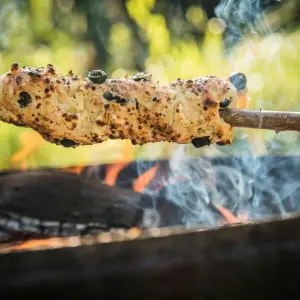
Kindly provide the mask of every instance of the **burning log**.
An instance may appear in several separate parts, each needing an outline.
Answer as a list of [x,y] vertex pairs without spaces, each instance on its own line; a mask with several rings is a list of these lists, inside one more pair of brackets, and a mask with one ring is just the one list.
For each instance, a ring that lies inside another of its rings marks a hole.
[[[18,240],[28,238],[59,236],[83,235],[121,228],[125,229],[136,226],[141,228],[158,225],[159,221],[157,214],[152,208],[147,209],[151,200],[144,195],[133,192],[129,189],[113,188],[105,185],[98,181],[90,181],[74,174],[52,170],[17,172],[0,176],[0,229],[2,233],[0,240]],[[152,216],[154,224],[150,222]]]
[[197,231],[197,229],[171,228],[147,230],[136,240],[129,240],[125,237],[110,234],[87,241],[80,246],[74,247],[74,240],[67,247],[36,251],[8,252],[0,254],[1,294],[4,298],[24,299],[24,297],[38,298],[51,297],[79,299],[93,298],[110,299],[252,299],[292,299],[299,293],[300,259],[300,216],[290,216],[289,218],[269,220],[265,222],[218,228],[211,230]]

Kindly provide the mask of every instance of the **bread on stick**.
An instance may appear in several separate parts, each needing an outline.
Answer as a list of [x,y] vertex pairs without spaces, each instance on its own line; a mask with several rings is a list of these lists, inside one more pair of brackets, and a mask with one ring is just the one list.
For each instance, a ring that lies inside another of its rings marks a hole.
[[38,68],[20,67],[17,63],[13,63],[9,72],[0,76],[0,120],[20,126],[30,127],[42,135],[47,141],[67,147],[100,143],[108,139],[130,139],[133,144],[141,145],[154,142],[175,142],[181,144],[191,143],[195,139],[204,143],[232,144],[234,134],[232,126],[224,122],[219,113],[218,108],[237,103],[238,91],[229,79],[216,76],[208,76],[186,80],[178,79],[164,86],[153,82],[149,74],[139,73],[131,77],[107,79],[105,73],[101,71],[91,71],[88,78],[83,78],[70,72],[65,76],[59,74],[51,64]]

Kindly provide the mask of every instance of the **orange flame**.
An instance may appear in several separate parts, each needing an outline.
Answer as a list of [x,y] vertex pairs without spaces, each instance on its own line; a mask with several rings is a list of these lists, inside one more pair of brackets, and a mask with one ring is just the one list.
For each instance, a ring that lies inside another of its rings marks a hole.
[[128,162],[121,162],[117,163],[111,164],[107,167],[104,183],[110,186],[114,186],[116,184],[117,178],[122,169],[123,169],[130,163]]
[[233,215],[231,211],[224,207],[219,205],[215,205],[216,209],[220,212],[228,224],[240,223],[241,222],[246,222],[248,218],[247,219],[247,214],[241,214],[237,217]]
[[4,249],[8,251],[21,250],[26,250],[30,249],[31,250],[38,249],[46,247],[53,247],[59,240],[59,238],[50,238],[46,239],[42,239],[30,240],[23,242],[20,244],[9,246],[5,247]]
[[142,174],[134,181],[133,186],[133,191],[141,193],[154,177],[156,174],[159,166],[158,162],[155,166],[150,169],[146,171]]
[[23,170],[27,170],[28,168],[28,159],[36,153],[36,152],[42,145],[45,142],[41,136],[35,132],[28,132],[26,131],[21,133],[19,137],[21,145],[19,150],[13,154],[10,160],[13,165],[20,163],[21,165],[21,169]]
[[63,171],[66,172],[75,174],[80,175],[82,172],[84,168],[84,166],[76,166],[74,167],[64,168]]

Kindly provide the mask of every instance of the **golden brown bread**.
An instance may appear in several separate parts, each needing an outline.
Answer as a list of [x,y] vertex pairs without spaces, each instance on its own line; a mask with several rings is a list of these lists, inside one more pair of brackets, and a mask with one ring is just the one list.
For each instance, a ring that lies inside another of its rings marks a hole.
[[66,77],[57,73],[52,65],[36,68],[20,67],[17,63],[11,64],[11,70],[0,77],[0,120],[20,126],[30,127],[38,132],[49,142],[71,147],[81,145],[99,143],[109,139],[130,139],[132,143],[141,145],[147,143],[164,141],[180,143],[189,143],[196,138],[204,138],[207,143],[231,144],[233,139],[233,128],[219,116],[219,110],[220,104],[237,103],[238,92],[228,79],[215,76],[209,76],[186,80],[179,79],[165,86],[161,86],[152,82],[151,75],[140,74],[120,79],[106,79],[105,75],[101,74],[99,83],[93,83],[93,77],[83,78],[70,72]]

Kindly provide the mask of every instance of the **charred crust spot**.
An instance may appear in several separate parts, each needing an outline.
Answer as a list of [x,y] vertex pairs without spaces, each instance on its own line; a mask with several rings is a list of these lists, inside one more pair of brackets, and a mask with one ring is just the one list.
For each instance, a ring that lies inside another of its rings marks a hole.
[[105,104],[104,106],[105,110],[108,110],[110,106],[110,104]]
[[177,108],[176,111],[178,113],[181,111]]
[[205,106],[211,107],[213,108],[217,107],[218,103],[215,101],[209,98],[208,98],[204,100],[203,103]]
[[22,81],[22,77],[20,76],[16,76],[16,84],[19,85],[20,85]]
[[205,105],[203,108],[204,111],[207,111],[208,109],[207,105],[206,107]]
[[138,100],[137,102],[136,100],[136,109],[140,114],[139,104]]
[[63,116],[67,122],[71,122],[73,120],[78,120],[79,117],[78,116],[76,113],[71,113],[69,114],[65,113],[61,116]]
[[39,122],[39,118],[37,116],[35,119],[36,122]]
[[99,120],[96,120],[96,124],[99,126],[101,126],[101,127],[106,125],[103,121]]
[[19,69],[19,64],[16,62],[15,62],[11,64],[11,72],[16,71]]
[[41,96],[37,95],[36,94],[36,98],[37,100],[41,99]]
[[54,92],[54,87],[51,83],[50,87],[49,87],[52,92]]
[[69,70],[68,75],[72,77],[73,77],[73,71],[71,70]]
[[[60,80],[56,80],[56,83],[59,84],[62,82]],[[46,80],[46,79],[45,78],[45,80]]]
[[45,88],[44,93],[45,91],[45,94],[49,93],[50,89],[49,88]]
[[95,85],[92,85],[91,88],[94,92],[96,89]]
[[46,94],[46,98],[50,98],[51,96],[51,94]]
[[30,94],[24,91],[23,91],[19,94],[19,98],[18,102],[20,106],[20,108],[24,108],[28,106],[32,101]]
[[211,144],[209,136],[205,136],[200,138],[195,138],[191,141],[194,147],[197,148],[203,147],[205,146],[209,146]]
[[70,118],[74,120],[78,120],[79,117],[78,116],[76,113],[73,113],[69,115]]
[[62,139],[60,142],[60,144],[64,147],[70,148],[71,147],[73,148],[79,145],[79,144],[74,141],[70,139],[64,138],[66,139]]
[[191,84],[193,84],[193,80],[189,79],[191,80],[187,80],[186,83],[190,85]]
[[41,103],[39,103],[36,105],[36,109],[39,109],[41,107]]
[[224,146],[227,144],[223,141],[222,141],[215,143],[219,146]]
[[55,70],[53,65],[52,64],[48,64],[47,67],[47,73],[54,75],[55,74]]
[[[91,87],[91,85],[88,81],[87,84],[86,82],[84,86],[85,88],[86,89],[87,89]],[[68,84],[68,83],[67,82],[67,84]]]
[[154,102],[156,102],[158,100],[157,97],[153,97],[152,100]]

